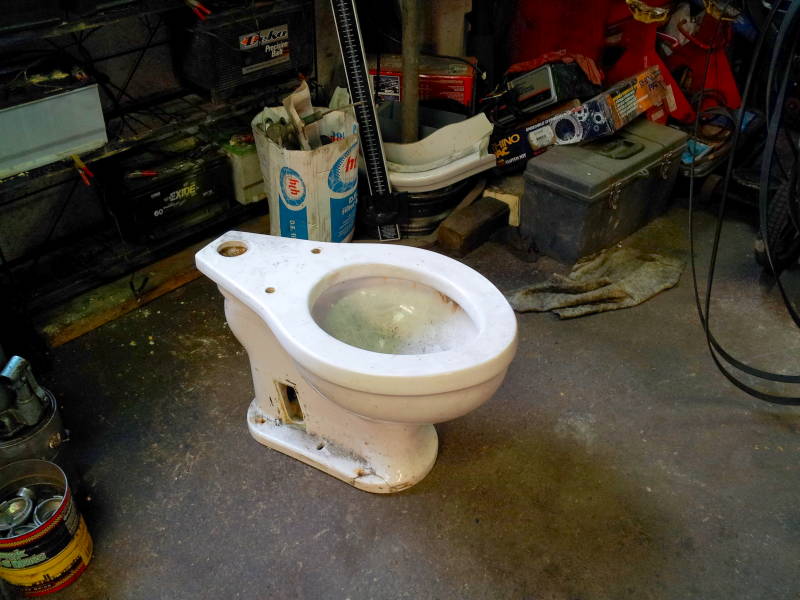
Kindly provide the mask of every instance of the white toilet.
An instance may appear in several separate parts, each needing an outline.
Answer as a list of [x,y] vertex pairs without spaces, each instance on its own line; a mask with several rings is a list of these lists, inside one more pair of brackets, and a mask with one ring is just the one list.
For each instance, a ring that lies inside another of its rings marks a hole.
[[231,231],[196,253],[197,268],[217,284],[223,294],[228,325],[249,354],[255,394],[247,415],[248,428],[255,440],[318,468],[358,488],[372,492],[387,493],[406,489],[421,480],[433,468],[439,443],[433,424],[462,416],[487,401],[499,387],[516,350],[516,317],[503,295],[485,277],[457,261],[430,251],[395,245],[326,243]]

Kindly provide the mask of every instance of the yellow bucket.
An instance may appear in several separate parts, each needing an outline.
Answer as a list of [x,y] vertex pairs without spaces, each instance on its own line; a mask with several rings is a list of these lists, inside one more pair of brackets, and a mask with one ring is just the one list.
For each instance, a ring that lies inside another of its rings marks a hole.
[[64,472],[55,464],[41,460],[32,459],[15,462],[0,469],[0,500],[13,496],[21,488],[46,491],[47,495],[57,492],[62,496],[61,502],[51,516],[30,531],[21,535],[0,539],[0,577],[16,587],[27,597],[40,596],[63,589],[77,579],[90,563],[93,547],[92,540],[83,518],[74,503]]

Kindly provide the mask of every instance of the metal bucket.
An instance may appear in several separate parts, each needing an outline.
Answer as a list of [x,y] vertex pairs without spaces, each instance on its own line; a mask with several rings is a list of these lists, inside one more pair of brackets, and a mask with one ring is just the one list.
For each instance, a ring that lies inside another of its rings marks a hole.
[[32,427],[24,429],[9,440],[0,440],[0,466],[28,458],[39,458],[47,460],[54,460],[58,454],[65,437],[62,422],[55,397],[49,390],[45,389],[47,397],[47,404],[44,415],[39,423]]
[[91,559],[93,543],[84,521],[73,501],[66,476],[58,466],[50,462],[36,459],[16,461],[0,469],[0,500],[11,498],[22,488],[28,488],[37,494],[37,503],[51,500],[58,495],[62,497],[57,509],[46,520],[21,534],[0,538],[0,577],[16,587],[27,597],[39,596],[61,590],[76,580],[86,568]]

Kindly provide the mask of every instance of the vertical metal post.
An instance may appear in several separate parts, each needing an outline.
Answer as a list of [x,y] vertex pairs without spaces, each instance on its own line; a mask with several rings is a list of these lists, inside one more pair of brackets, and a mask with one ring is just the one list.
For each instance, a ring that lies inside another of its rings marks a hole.
[[418,137],[419,76],[420,36],[420,27],[419,0],[402,0],[402,64],[403,76],[401,110],[401,142],[406,143],[417,141]]

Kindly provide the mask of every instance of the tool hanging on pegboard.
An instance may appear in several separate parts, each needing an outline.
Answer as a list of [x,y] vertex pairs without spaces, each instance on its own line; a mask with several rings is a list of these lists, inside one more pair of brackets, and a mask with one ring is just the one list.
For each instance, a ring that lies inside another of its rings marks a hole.
[[377,236],[379,240],[400,239],[400,234],[398,224],[405,206],[405,194],[392,192],[381,135],[369,82],[369,73],[354,0],[331,0],[339,43],[348,85],[358,124],[361,149],[365,163],[369,194],[365,199],[366,205],[362,218],[368,226],[377,228]]

